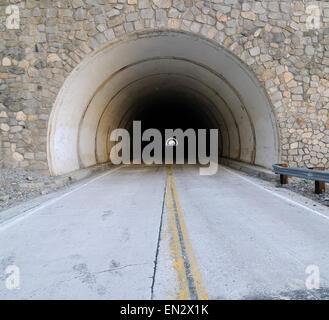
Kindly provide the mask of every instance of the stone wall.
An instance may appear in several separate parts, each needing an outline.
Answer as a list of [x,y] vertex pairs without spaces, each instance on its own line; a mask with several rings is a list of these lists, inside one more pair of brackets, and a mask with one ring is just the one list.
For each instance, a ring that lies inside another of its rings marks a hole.
[[[119,39],[127,34],[145,30],[168,29],[182,30],[206,37],[225,47],[244,62],[254,73],[266,89],[273,105],[280,129],[282,161],[292,166],[329,166],[329,123],[328,119],[329,105],[329,3],[325,1],[278,1],[222,0],[204,1],[182,0],[73,0],[66,1],[36,0],[18,1],[0,0],[0,114],[1,160],[3,165],[13,167],[27,167],[37,170],[47,171],[47,129],[49,116],[56,97],[65,80],[73,69],[90,53],[106,43]],[[8,5],[17,5],[19,9],[19,29],[7,29]]]

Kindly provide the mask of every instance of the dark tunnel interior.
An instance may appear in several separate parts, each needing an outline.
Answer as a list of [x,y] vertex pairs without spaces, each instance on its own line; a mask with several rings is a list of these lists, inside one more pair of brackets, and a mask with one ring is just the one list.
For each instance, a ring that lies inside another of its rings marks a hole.
[[[165,136],[165,129],[180,129],[185,132],[188,129],[193,129],[196,134],[196,156],[198,153],[198,129],[207,129],[206,150],[208,157],[210,152],[209,129],[219,129],[216,119],[211,110],[211,106],[204,100],[194,94],[180,91],[166,91],[156,90],[151,94],[147,95],[136,102],[133,107],[126,126],[129,130],[131,137],[133,137],[133,121],[141,121],[142,133],[149,129],[158,129],[164,138]],[[184,156],[187,162],[188,156],[188,137],[184,138]],[[220,133],[218,130],[219,138],[219,155],[221,150],[220,141]],[[146,145],[150,142],[142,142],[142,150]],[[166,148],[166,140],[163,138],[163,147]],[[133,153],[131,148],[131,154]]]

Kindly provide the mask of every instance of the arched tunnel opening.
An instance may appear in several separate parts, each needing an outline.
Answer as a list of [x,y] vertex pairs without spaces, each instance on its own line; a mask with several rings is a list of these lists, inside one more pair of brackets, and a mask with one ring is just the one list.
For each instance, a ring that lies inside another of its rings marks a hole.
[[113,130],[123,128],[131,132],[133,121],[141,121],[143,131],[152,127],[161,131],[165,129],[219,129],[219,156],[269,168],[279,159],[279,139],[275,117],[266,92],[252,72],[235,56],[219,45],[209,40],[189,33],[168,31],[140,33],[116,43],[107,45],[84,59],[68,77],[59,93],[49,121],[48,134],[48,161],[51,174],[58,175],[110,161],[110,152],[115,143],[109,139]]

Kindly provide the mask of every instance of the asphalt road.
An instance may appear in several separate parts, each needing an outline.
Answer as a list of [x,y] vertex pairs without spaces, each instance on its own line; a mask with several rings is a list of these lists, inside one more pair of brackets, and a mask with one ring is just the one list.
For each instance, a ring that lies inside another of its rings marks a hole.
[[[0,224],[0,299],[297,299],[329,298],[329,209],[305,203],[304,199],[287,194],[268,183],[259,181],[223,167],[213,176],[199,176],[197,168],[192,166],[129,166],[109,171],[59,194],[54,194],[52,198],[25,212],[19,206],[15,217]],[[319,278],[320,290],[309,290],[306,283],[316,286]]]

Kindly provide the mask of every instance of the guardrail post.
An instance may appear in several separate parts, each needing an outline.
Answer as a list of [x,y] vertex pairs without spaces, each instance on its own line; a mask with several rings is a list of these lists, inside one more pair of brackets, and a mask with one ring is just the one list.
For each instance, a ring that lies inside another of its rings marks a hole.
[[[325,191],[325,182],[319,181],[315,181],[315,194],[323,194]],[[316,167],[314,168],[310,168],[313,170],[325,171],[325,167]]]
[[[280,183],[281,185],[288,184],[288,177],[289,176],[285,175],[280,174]],[[286,164],[278,164],[282,167],[286,168],[289,166]]]

